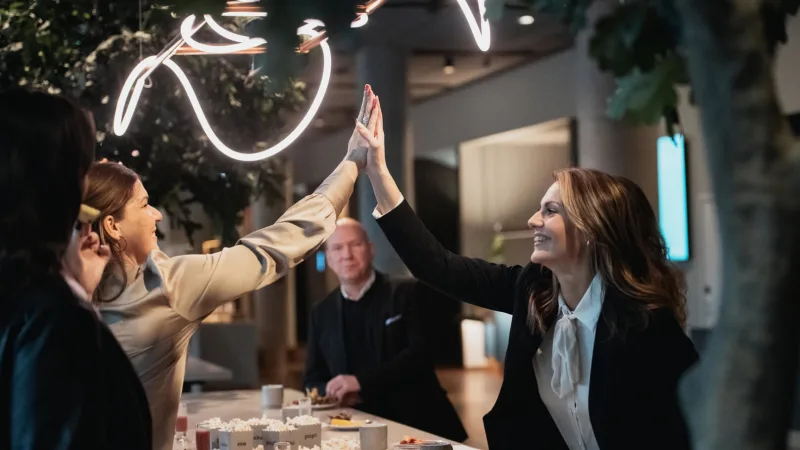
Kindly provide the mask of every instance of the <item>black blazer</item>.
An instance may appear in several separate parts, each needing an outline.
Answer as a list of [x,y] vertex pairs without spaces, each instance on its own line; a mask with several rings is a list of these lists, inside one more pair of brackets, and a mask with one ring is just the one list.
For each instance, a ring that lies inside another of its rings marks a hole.
[[[376,280],[367,293],[375,296],[374,307],[368,313],[371,317],[369,326],[374,330],[378,350],[379,368],[368,373],[351,374],[358,378],[366,412],[414,427],[457,442],[465,440],[467,435],[457,414],[440,384],[426,349],[425,335],[417,304],[422,288],[415,280],[396,280],[376,272]],[[310,323],[307,360],[304,384],[308,388],[316,387],[323,394],[327,382],[337,375],[348,374],[343,328],[342,304],[344,300],[338,287],[312,311]]]
[[[505,361],[503,385],[493,409],[483,418],[490,448],[494,450],[529,449],[567,449],[566,445],[539,394],[532,363],[543,336],[531,332],[527,324],[529,286],[542,274],[542,268],[534,263],[524,267],[492,264],[482,260],[462,257],[445,250],[428,231],[407,203],[403,203],[377,221],[407,267],[417,278],[454,297],[485,308],[512,314],[512,322]],[[611,336],[606,320],[623,298],[618,294],[608,290],[597,328],[590,379],[589,409],[591,422],[599,447],[604,450],[639,448],[651,450],[681,450],[690,448],[687,428],[680,410],[676,391],[679,378],[698,358],[693,345],[671,313],[665,310],[652,312],[646,329]]]
[[129,360],[111,333],[88,303],[75,297],[60,275],[45,275],[12,298],[0,298],[0,422],[0,448],[12,450],[73,450],[102,449],[146,450],[152,447],[150,412],[144,390]]

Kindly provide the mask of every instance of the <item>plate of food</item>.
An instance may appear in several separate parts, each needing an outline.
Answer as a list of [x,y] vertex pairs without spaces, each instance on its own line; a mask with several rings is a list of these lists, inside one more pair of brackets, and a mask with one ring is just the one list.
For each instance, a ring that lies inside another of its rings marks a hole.
[[[338,406],[338,400],[334,397],[328,396],[324,396],[320,395],[317,388],[310,389],[306,389],[306,397],[311,400],[312,410],[325,410],[332,409]],[[299,401],[292,401],[292,405],[298,405]]]
[[403,440],[394,445],[418,445],[420,449],[425,450],[453,450],[452,444],[446,441],[436,440],[425,440],[414,437],[408,436],[404,436]]
[[338,431],[358,431],[360,427],[369,422],[370,421],[364,421],[354,420],[350,413],[343,411],[329,417],[330,421],[326,428]]

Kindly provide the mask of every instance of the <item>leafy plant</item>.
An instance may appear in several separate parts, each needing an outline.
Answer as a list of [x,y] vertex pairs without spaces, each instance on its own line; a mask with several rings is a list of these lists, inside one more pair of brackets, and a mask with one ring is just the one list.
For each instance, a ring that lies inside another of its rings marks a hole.
[[[622,2],[594,24],[590,46],[591,56],[602,70],[609,72],[616,78],[618,88],[608,101],[608,114],[613,118],[625,120],[634,124],[654,124],[663,118],[669,131],[679,122],[677,110],[678,97],[676,89],[689,84],[686,68],[685,52],[682,41],[682,21],[672,0],[638,0]],[[579,32],[587,26],[587,10],[594,5],[595,0],[520,0],[536,12],[555,14],[574,32]],[[766,36],[770,50],[774,52],[778,45],[786,41],[786,21],[788,16],[797,14],[800,0],[775,0],[763,3],[762,12]],[[492,19],[502,15],[506,0],[487,0],[487,13]]]
[[[173,37],[180,24],[171,10],[145,1],[140,17],[137,2],[89,0],[14,2],[0,8],[0,42],[6,43],[0,52],[0,89],[18,86],[31,86],[75,98],[93,112],[98,132],[98,157],[121,162],[140,174],[154,204],[162,207],[190,239],[200,225],[192,220],[189,211],[190,204],[199,203],[212,220],[224,243],[229,244],[237,239],[236,227],[241,223],[243,211],[255,196],[265,195],[268,200],[280,198],[282,177],[279,159],[258,163],[241,163],[221,155],[203,133],[179,82],[167,68],[158,69],[151,76],[151,87],[144,90],[128,132],[119,138],[111,130],[118,95],[128,74],[141,58],[158,53]],[[223,56],[183,56],[174,58],[191,80],[210,123],[220,138],[231,147],[243,151],[255,150],[275,141],[287,123],[286,113],[305,107],[304,85],[287,77],[279,83],[266,79],[247,80],[252,62],[250,56],[227,55]],[[209,7],[220,2],[204,1]]]

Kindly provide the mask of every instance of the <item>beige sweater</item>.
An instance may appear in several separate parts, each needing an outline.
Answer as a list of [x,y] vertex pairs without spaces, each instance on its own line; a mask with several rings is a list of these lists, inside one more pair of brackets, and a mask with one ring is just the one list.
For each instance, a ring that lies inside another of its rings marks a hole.
[[128,286],[119,298],[100,307],[102,316],[131,360],[146,390],[153,420],[153,450],[171,450],[174,433],[174,426],[183,383],[189,340],[204,318],[222,304],[270,284],[285,275],[289,269],[317,250],[335,229],[335,222],[349,199],[358,173],[353,163],[342,163],[316,191],[289,208],[275,224],[254,232],[243,238],[234,246],[210,255],[185,255],[171,258],[157,250],[151,252],[145,264],[129,272]]

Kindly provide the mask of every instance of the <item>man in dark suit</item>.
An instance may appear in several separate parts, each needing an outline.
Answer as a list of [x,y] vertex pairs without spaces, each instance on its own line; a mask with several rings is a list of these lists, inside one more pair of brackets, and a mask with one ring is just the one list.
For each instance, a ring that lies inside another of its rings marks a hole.
[[459,442],[467,438],[466,432],[436,375],[426,345],[419,309],[420,297],[429,293],[429,289],[412,279],[402,280],[389,277],[372,269],[374,249],[360,223],[352,219],[342,219],[337,224],[337,228],[326,244],[327,261],[342,285],[333,291],[312,311],[309,332],[308,352],[304,385],[339,399],[343,406],[349,406]]

